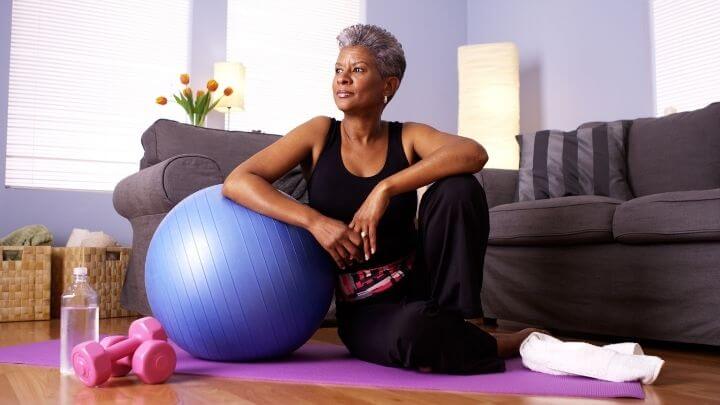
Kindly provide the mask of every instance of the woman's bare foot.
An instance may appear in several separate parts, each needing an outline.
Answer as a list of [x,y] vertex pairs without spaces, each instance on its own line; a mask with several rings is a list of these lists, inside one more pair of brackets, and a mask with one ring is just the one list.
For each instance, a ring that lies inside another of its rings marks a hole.
[[519,349],[521,344],[531,333],[536,332],[547,334],[551,334],[548,331],[536,328],[527,328],[520,331],[512,333],[491,333],[497,342],[498,352],[498,356],[502,358],[511,358],[517,356],[519,353]]

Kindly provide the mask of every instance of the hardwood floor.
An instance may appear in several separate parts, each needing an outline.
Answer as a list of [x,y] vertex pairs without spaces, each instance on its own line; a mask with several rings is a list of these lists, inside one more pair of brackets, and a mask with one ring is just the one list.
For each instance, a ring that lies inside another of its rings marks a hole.
[[[57,369],[29,366],[0,364],[0,404],[82,403],[87,404],[120,403],[145,404],[187,403],[268,403],[291,404],[319,403],[368,404],[383,403],[406,404],[464,404],[477,403],[500,404],[612,404],[639,403],[643,401],[630,399],[599,400],[536,396],[463,394],[427,391],[388,390],[261,382],[185,375],[174,375],[167,384],[151,386],[145,385],[132,376],[114,379],[103,388],[88,388],[70,377],[60,376]],[[646,353],[659,356],[666,360],[666,364],[656,384],[645,387],[646,403],[659,404],[701,404],[720,403],[720,352],[713,348],[642,341]],[[31,322],[0,323],[0,346],[41,341],[59,337],[59,320]],[[133,317],[100,320],[101,334],[125,334]],[[312,339],[339,344],[335,328],[321,328]],[[521,326],[501,323],[499,327],[488,330],[514,331]],[[604,343],[598,340],[590,340],[594,343]],[[556,335],[567,340],[561,333]]]

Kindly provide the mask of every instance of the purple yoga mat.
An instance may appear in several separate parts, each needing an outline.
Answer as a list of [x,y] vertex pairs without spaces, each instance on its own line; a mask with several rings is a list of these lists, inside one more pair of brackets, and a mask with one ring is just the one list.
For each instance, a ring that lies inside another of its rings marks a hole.
[[[212,362],[194,358],[174,344],[178,357],[177,373],[256,380],[313,384],[323,384],[398,389],[452,391],[459,392],[566,396],[589,397],[621,397],[644,398],[644,391],[639,382],[615,383],[574,376],[556,376],[530,371],[523,366],[519,357],[506,362],[506,372],[502,373],[467,376],[458,376],[431,374],[376,365],[352,358],[344,346],[325,343],[308,342],[291,356],[281,360],[253,363],[232,363]],[[59,367],[59,340],[50,340],[37,343],[0,347],[0,363],[13,363]]]

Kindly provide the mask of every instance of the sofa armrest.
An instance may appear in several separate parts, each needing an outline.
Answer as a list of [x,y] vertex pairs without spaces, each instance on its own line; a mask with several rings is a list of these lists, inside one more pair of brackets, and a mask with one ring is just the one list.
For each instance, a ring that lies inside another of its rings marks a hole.
[[141,216],[166,213],[187,196],[203,188],[222,183],[223,179],[219,165],[212,159],[204,155],[190,154],[185,154],[172,157],[152,166],[146,168],[120,181],[114,189],[113,198],[113,204],[117,212],[124,217],[129,219]]
[[476,176],[485,190],[489,208],[499,205],[515,202],[518,183],[518,170],[486,168],[477,173]]

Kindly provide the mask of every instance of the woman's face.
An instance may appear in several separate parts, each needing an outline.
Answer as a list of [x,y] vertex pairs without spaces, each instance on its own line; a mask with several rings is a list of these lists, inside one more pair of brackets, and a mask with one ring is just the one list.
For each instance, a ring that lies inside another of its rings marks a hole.
[[360,46],[350,46],[341,48],[335,67],[335,74],[333,82],[333,92],[336,105],[342,112],[355,111],[363,111],[376,108],[383,105],[386,84],[380,74],[374,57],[367,48]]

